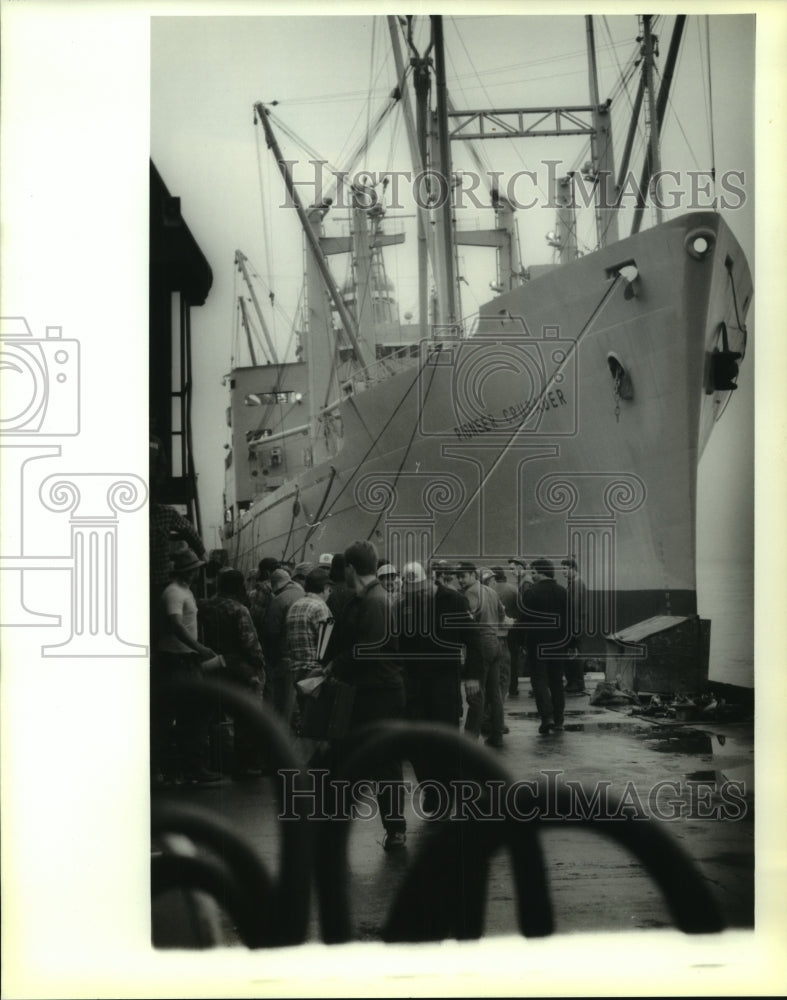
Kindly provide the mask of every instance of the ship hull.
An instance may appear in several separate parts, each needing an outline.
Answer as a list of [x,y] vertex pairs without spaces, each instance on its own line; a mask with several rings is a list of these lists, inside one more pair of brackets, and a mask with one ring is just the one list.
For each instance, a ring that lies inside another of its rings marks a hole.
[[654,615],[696,613],[695,541],[697,466],[703,448],[730,392],[713,389],[708,366],[723,324],[734,347],[742,347],[744,318],[752,293],[749,271],[741,249],[719,215],[698,212],[659,226],[549,272],[482,307],[478,333],[464,341],[422,344],[418,365],[341,402],[343,434],[339,452],[255,503],[234,527],[226,543],[235,566],[250,572],[264,555],[308,561],[343,549],[355,538],[370,538],[389,559],[468,558],[480,565],[504,564],[511,555],[560,559],[573,555],[595,599],[591,629],[601,635]]

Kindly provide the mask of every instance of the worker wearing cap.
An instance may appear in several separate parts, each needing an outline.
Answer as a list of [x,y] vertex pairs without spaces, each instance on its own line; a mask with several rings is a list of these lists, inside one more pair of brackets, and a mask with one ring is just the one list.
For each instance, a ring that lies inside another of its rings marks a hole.
[[399,598],[401,591],[402,582],[395,566],[384,559],[377,568],[377,576],[384,588],[390,596],[391,600],[395,600]]

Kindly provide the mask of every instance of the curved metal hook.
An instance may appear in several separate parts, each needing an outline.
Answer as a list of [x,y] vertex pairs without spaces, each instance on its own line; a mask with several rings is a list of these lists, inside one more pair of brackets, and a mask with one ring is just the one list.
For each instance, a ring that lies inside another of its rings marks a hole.
[[[297,816],[282,823],[280,870],[278,877],[272,880],[253,850],[223,822],[205,812],[170,802],[153,804],[153,829],[162,832],[182,832],[196,836],[218,851],[230,864],[233,871],[250,880],[247,886],[253,905],[261,908],[255,947],[302,943],[305,939],[308,925],[312,860],[312,841],[300,801],[296,796],[296,801],[287,808]],[[301,762],[295,756],[288,733],[278,718],[241,689],[216,679],[177,681],[172,689],[179,699],[196,703],[201,707],[216,707],[245,722],[251,731],[258,735],[275,771],[288,771],[295,776],[295,786],[300,785],[304,780]],[[283,807],[283,784],[273,782],[277,801]],[[270,899],[271,905],[262,912],[262,903]]]
[[275,937],[272,910],[274,885],[262,862],[241,838],[225,823],[220,823],[212,814],[200,812],[185,806],[169,806],[162,809],[154,806],[153,835],[175,832],[186,834],[199,846],[206,846],[213,854],[197,853],[190,855],[166,852],[151,858],[151,899],[171,889],[201,890],[213,897],[232,918],[242,941],[249,949],[271,944]]
[[[511,852],[520,930],[526,936],[546,936],[554,930],[543,857],[537,835],[550,820],[547,815],[571,816],[576,825],[599,832],[632,852],[659,886],[678,929],[688,933],[716,933],[726,925],[719,906],[695,864],[657,821],[620,818],[577,815],[568,789],[552,789],[550,802],[545,790],[536,791],[528,804],[530,813],[505,811],[494,821],[484,822],[482,818],[436,821],[409,870],[389,914],[384,931],[385,940],[410,941],[439,940],[448,937],[473,938],[482,936],[484,897],[489,859],[503,845]],[[350,782],[370,773],[387,758],[429,754],[430,764],[460,779],[498,783],[510,789],[512,777],[487,750],[451,729],[425,724],[389,722],[365,731],[366,737],[347,760],[340,777]],[[330,944],[350,940],[350,912],[347,888],[349,819],[339,819],[326,825],[317,844],[317,886],[324,940]]]
[[[477,938],[483,934],[484,902],[488,864],[493,852],[506,841],[502,828],[507,822],[477,823],[436,821],[411,867],[386,921],[384,936],[388,941],[441,940],[448,937]],[[433,724],[391,721],[359,730],[359,738],[365,737],[344,763],[340,777],[351,782],[367,774],[388,757],[428,759],[430,766],[456,778],[500,787],[509,785],[512,777],[488,751],[450,727]],[[325,825],[317,842],[317,892],[324,940],[329,944],[350,941],[351,925],[348,891],[349,870],[347,852],[350,819],[340,818]],[[527,909],[520,907],[520,923],[523,933],[535,936],[552,932],[552,917],[540,847],[531,823],[513,845],[514,873],[519,898],[528,898]]]

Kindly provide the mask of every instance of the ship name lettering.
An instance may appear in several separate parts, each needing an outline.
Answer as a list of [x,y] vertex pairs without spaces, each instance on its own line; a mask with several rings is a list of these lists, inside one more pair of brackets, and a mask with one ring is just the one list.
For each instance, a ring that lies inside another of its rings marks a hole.
[[491,413],[484,413],[473,419],[459,424],[452,429],[460,440],[466,440],[479,434],[487,432],[496,428],[498,424],[498,420]]
[[537,397],[519,401],[503,408],[499,417],[489,413],[484,413],[470,420],[460,423],[453,427],[453,432],[459,440],[468,440],[476,436],[493,430],[510,428],[531,414],[559,408],[568,404],[568,400],[562,390],[557,388],[549,390]]

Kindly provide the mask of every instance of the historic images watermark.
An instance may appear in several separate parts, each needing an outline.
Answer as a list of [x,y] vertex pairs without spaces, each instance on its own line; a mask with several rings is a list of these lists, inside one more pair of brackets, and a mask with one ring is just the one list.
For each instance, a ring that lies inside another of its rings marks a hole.
[[278,772],[282,787],[280,820],[369,820],[379,817],[380,803],[409,796],[414,814],[421,820],[474,821],[488,822],[545,820],[566,822],[652,820],[670,822],[685,820],[739,821],[745,819],[749,810],[745,782],[733,780],[717,781],[664,779],[640,791],[631,780],[618,790],[610,780],[599,780],[590,785],[568,778],[561,769],[543,769],[532,779],[514,781],[458,779],[447,781],[384,781],[331,779],[328,769],[309,770],[305,783],[298,770],[284,769]]
[[[614,184],[605,184],[602,172],[588,173],[566,170],[563,160],[544,159],[535,170],[521,169],[509,173],[497,170],[453,172],[450,182],[439,170],[382,170],[360,169],[354,172],[332,169],[327,160],[311,159],[307,161],[283,160],[293,179],[293,187],[313,204],[327,203],[338,209],[359,208],[366,210],[439,209],[449,205],[455,211],[488,207],[489,199],[479,195],[486,189],[494,191],[516,210],[565,207],[565,202],[557,202],[557,181],[566,175],[571,178],[569,207],[616,211],[642,204],[647,197],[657,207],[665,211],[738,210],[747,204],[745,171],[732,169],[717,173],[711,170],[660,170],[653,175],[645,192],[641,189],[639,176],[630,171]],[[294,200],[288,190],[280,207],[294,208]],[[614,198],[604,201],[607,190],[614,190]]]

